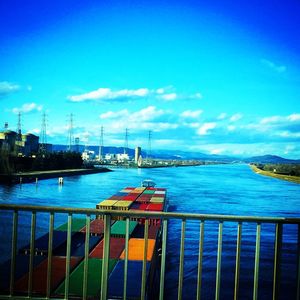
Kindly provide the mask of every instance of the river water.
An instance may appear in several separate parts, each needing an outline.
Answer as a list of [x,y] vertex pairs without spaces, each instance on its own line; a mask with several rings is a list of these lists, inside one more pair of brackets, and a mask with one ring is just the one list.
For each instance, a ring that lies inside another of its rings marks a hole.
[[[0,186],[0,203],[44,205],[72,207],[94,208],[97,203],[127,186],[139,186],[143,179],[153,179],[159,187],[167,188],[168,192],[169,211],[209,214],[220,214],[252,216],[295,217],[300,217],[300,185],[272,178],[261,176],[253,173],[247,165],[212,165],[208,166],[148,169],[116,169],[112,172],[64,178],[64,186],[59,186],[56,179],[42,180],[37,185],[34,183],[11,186]],[[285,225],[283,231],[283,245],[282,270],[281,299],[295,299],[295,292],[297,243],[297,227],[293,225]],[[194,299],[196,294],[199,229],[199,222],[188,220],[186,228],[183,293],[183,299]],[[218,223],[214,222],[207,222],[205,226],[203,262],[203,269],[202,292],[203,299],[213,299],[215,286],[217,251]],[[237,229],[237,223],[224,223],[223,234],[222,268],[221,279],[221,292],[220,299],[232,299],[233,295],[236,237]],[[255,244],[256,224],[243,224],[242,242],[240,291],[241,299],[252,299],[254,258],[255,254]],[[262,224],[259,282],[259,299],[270,299],[272,290],[272,280],[274,248],[274,225]],[[171,221],[168,228],[166,295],[167,299],[177,299],[177,292],[180,236],[181,224],[176,221]],[[9,257],[9,247],[10,239],[9,230],[11,222],[11,217],[1,213],[0,235],[1,241],[1,262]],[[30,234],[25,230],[30,222],[29,215],[24,214],[21,219],[18,247],[28,242]],[[38,218],[37,227],[37,234],[44,234],[48,228],[48,218]],[[55,224],[61,223],[62,219],[58,217]]]

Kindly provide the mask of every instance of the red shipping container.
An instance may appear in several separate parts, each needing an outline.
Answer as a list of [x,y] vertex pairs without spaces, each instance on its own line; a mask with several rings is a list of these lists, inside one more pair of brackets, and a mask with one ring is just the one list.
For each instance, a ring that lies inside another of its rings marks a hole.
[[124,196],[122,200],[128,201],[126,200],[131,201],[135,201],[137,199],[137,195],[135,194],[131,195],[133,194],[131,194],[127,196]]
[[163,204],[159,203],[150,203],[149,205],[148,203],[147,210],[150,211],[163,211]]
[[[33,293],[45,295],[47,287],[47,276],[48,260],[45,260],[37,266],[33,271],[32,284],[32,289]],[[53,291],[62,281],[65,277],[66,257],[52,256],[51,273],[51,290]],[[28,284],[29,274],[26,274],[18,280],[15,284],[14,290],[18,292],[27,293],[28,289]],[[70,272],[75,268],[82,258],[78,257],[70,257]]]
[[[119,238],[111,237],[110,240],[110,259],[118,259],[120,256],[125,247],[125,238]],[[91,252],[89,256],[89,257],[93,258],[97,258],[102,259],[103,257],[103,245],[104,241],[102,240]]]
[[[100,235],[104,233],[104,221],[101,219],[94,219],[90,224],[90,234],[95,235]],[[81,232],[86,232],[86,228],[85,226],[82,230],[81,228]]]

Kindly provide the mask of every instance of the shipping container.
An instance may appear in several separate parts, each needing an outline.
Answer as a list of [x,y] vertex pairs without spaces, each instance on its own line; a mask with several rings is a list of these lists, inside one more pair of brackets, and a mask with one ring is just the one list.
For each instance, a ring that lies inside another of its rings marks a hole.
[[137,199],[138,195],[139,194],[134,193],[130,193],[129,195],[123,197],[122,200],[136,201],[135,200]]
[[[71,256],[76,256],[83,257],[85,254],[85,242],[86,234],[82,232],[78,232],[73,235],[71,239],[71,243],[70,250]],[[67,244],[66,242],[60,246],[53,251],[53,254],[57,256],[66,256],[66,252]],[[92,236],[90,237],[89,238],[89,250],[93,249],[94,248],[96,244],[100,242],[100,237],[98,236]]]
[[[47,277],[48,259],[44,260],[44,261],[34,268],[32,278],[32,292],[35,294],[45,296],[47,287]],[[51,266],[51,292],[65,279],[66,258],[64,257],[53,256]],[[15,291],[19,293],[27,293],[28,289],[28,281],[30,275],[26,274],[15,283]],[[70,257],[70,271],[72,271],[81,260],[79,257]]]
[[116,196],[114,195],[105,200],[118,200],[116,201],[122,200],[123,196]]
[[149,205],[148,203],[147,210],[150,211],[163,211],[163,204],[161,203],[150,203]]
[[[86,224],[86,219],[82,218],[72,218],[72,224],[71,231],[74,232],[79,232]],[[65,223],[54,230],[61,231],[67,231],[68,225],[68,223]]]
[[139,210],[139,209],[141,205],[141,203],[135,202],[133,202],[130,208],[130,210]]
[[153,197],[150,199],[150,203],[163,203],[164,202],[164,198],[162,197]]
[[[143,262],[137,261],[128,261],[127,278],[127,289],[126,298],[131,300],[136,299],[140,299],[141,293],[142,272]],[[108,299],[123,299],[124,270],[124,260],[120,260],[116,265],[110,276],[108,286]],[[150,267],[150,263],[146,263],[146,279],[148,282],[148,276]]]
[[[101,282],[102,272],[102,260],[95,258],[88,258],[88,274],[87,297],[99,297],[100,293]],[[83,290],[84,265],[84,261],[83,260],[75,269],[70,275],[69,288],[69,295],[77,297],[82,298]],[[65,282],[63,282],[56,290],[54,293],[56,295],[64,295],[65,287]],[[111,271],[117,262],[118,261],[114,259],[109,259],[109,274]]]
[[149,194],[151,195],[155,193],[155,191],[153,190],[145,190],[142,195]]
[[[117,221],[112,225],[111,230],[111,236],[114,237],[124,237],[126,232],[126,221],[122,221]],[[135,221],[130,221],[129,224],[129,235],[131,235],[131,234],[137,225],[137,222]]]
[[[141,262],[144,258],[145,239],[131,238],[130,238],[129,241],[128,260],[141,260]],[[151,261],[152,259],[153,254],[155,246],[155,239],[148,239],[147,256],[147,261]],[[123,251],[120,257],[120,259],[124,259],[125,257],[125,251]]]
[[[104,232],[104,221],[101,219],[95,219],[90,222],[90,235],[93,235],[102,236]],[[81,232],[86,232],[86,227],[85,227],[81,229]],[[112,224],[116,221],[114,221],[112,219],[111,224]]]
[[129,209],[133,202],[131,201],[118,201],[113,205],[113,209],[116,210],[129,210]]
[[158,190],[153,193],[156,195],[164,195],[167,193],[164,191],[160,191]]
[[112,209],[113,205],[119,200],[103,200],[103,201],[96,205],[96,207],[97,209],[108,210]]
[[[8,292],[10,283],[11,265],[11,260],[7,260],[2,264],[0,266],[0,289],[1,293],[4,292]],[[15,282],[19,279],[24,275],[29,272],[29,262],[30,256],[28,255],[16,255],[15,266]],[[36,266],[46,259],[46,256],[34,256],[33,265],[34,266]]]
[[[133,238],[144,238],[144,235],[145,225],[141,224],[138,224],[133,232],[131,236]],[[150,225],[148,227],[148,238],[151,239],[156,239],[158,233],[160,228],[160,226]]]
[[[34,245],[34,249],[35,255],[47,255],[48,251],[49,233],[48,233],[35,240]],[[67,238],[67,232],[54,230],[53,233],[53,244],[52,248],[53,250],[60,246],[61,245],[66,242]],[[30,253],[30,244],[28,244],[20,249],[19,248],[19,253],[29,255]]]
[[[110,254],[109,258],[112,259],[118,259],[120,256],[125,247],[125,238],[117,238],[111,237],[110,240]],[[103,249],[104,241],[102,240],[101,242],[96,245],[96,246],[91,252],[89,256],[89,257],[102,259],[103,257]]]

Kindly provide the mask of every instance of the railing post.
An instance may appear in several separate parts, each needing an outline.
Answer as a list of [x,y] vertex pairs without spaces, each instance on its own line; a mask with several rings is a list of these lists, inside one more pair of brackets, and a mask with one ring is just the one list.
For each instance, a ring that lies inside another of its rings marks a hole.
[[104,218],[104,241],[103,254],[102,269],[101,288],[101,292],[100,297],[101,295],[101,300],[106,300],[107,298],[108,284],[109,261],[110,249],[110,240],[111,220],[111,215],[105,213]]
[[254,279],[253,296],[253,300],[256,300],[258,296],[258,288],[259,270],[260,251],[260,247],[261,229],[261,224],[259,223],[257,223],[256,239],[256,243],[255,260]]
[[88,266],[89,258],[89,247],[90,229],[90,215],[86,215],[86,229],[85,244],[85,248],[84,265],[84,269],[83,288],[83,299],[86,299],[87,297],[88,278],[88,272],[89,264]]
[[33,275],[33,269],[34,257],[35,253],[34,252],[35,237],[36,223],[36,213],[34,210],[32,213],[31,225],[31,229],[30,248],[30,252],[29,267],[29,271],[28,290],[28,297],[30,298],[32,293]]
[[167,227],[168,223],[167,219],[164,219],[163,221],[163,225],[162,244],[162,251],[161,262],[160,281],[160,287],[159,300],[163,300],[164,296],[164,289],[165,271],[166,253],[167,235]]
[[181,235],[180,252],[180,256],[179,271],[178,290],[178,300],[181,300],[182,298],[183,280],[184,262],[184,246],[185,234],[186,220],[184,219],[182,220],[181,229]]
[[145,221],[144,234],[144,253],[142,269],[142,274],[141,293],[141,300],[143,300],[145,299],[146,287],[146,271],[147,261],[148,243],[148,233],[149,221],[148,217]]
[[54,213],[52,212],[50,212],[49,223],[49,228],[48,247],[48,257],[47,274],[47,278],[46,297],[49,298],[50,298],[51,288],[51,282],[52,264],[52,255],[53,241],[53,237],[54,219]]
[[200,226],[199,245],[198,261],[198,265],[197,284],[197,297],[196,295],[197,300],[200,300],[201,298],[201,294],[202,276],[202,268],[203,256],[204,238],[204,220],[201,220],[200,222]]
[[274,250],[275,248],[274,259],[274,265],[273,284],[273,300],[277,300],[279,298],[280,286],[280,276],[281,258],[282,238],[282,233],[283,227],[281,223],[277,223],[276,225],[275,238],[275,243]]
[[127,294],[127,282],[128,264],[128,258],[129,252],[128,254],[129,244],[129,229],[130,221],[128,217],[126,219],[126,225],[125,242],[125,252],[124,269],[124,278],[123,295],[123,300],[126,300]]
[[298,233],[297,250],[297,294],[296,298],[297,300],[300,299],[300,224],[298,224]]
[[68,215],[67,234],[67,240],[66,259],[66,272],[65,281],[65,297],[67,300],[69,296],[69,292],[70,274],[70,261],[71,243],[72,224],[72,213],[69,213]]
[[11,260],[10,279],[10,295],[13,295],[14,287],[15,276],[16,260],[17,243],[18,221],[18,211],[16,210],[14,210],[13,217],[13,221],[12,240],[12,245]]
[[240,267],[240,262],[241,248],[241,244],[242,226],[242,222],[239,222],[238,225],[237,237],[236,252],[236,258],[235,275],[235,279],[234,296],[234,300],[236,300],[238,299],[239,287]]
[[215,300],[218,300],[220,296],[220,292],[221,276],[221,269],[222,251],[222,240],[223,226],[223,222],[220,222],[219,225],[218,240],[218,244],[217,261],[216,280],[216,287],[215,296]]

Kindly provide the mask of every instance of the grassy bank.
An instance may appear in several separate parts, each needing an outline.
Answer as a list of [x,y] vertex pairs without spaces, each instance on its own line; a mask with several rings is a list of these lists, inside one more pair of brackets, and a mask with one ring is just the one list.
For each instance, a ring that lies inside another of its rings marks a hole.
[[274,173],[269,171],[265,171],[258,168],[254,165],[250,165],[251,169],[256,173],[262,175],[272,177],[279,179],[288,181],[300,184],[300,178],[299,176],[295,176],[285,175]]

